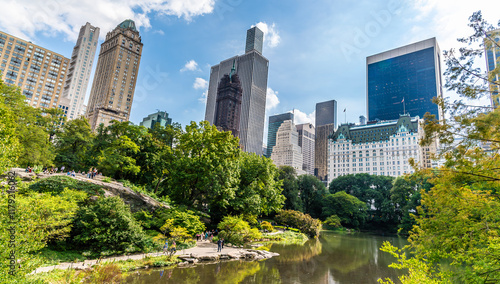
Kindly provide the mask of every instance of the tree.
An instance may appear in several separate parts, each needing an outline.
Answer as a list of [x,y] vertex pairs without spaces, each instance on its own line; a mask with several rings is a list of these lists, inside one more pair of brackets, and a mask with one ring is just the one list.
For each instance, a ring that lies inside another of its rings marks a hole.
[[123,179],[127,175],[135,175],[140,172],[140,167],[136,165],[135,159],[131,156],[139,151],[139,147],[126,135],[122,135],[111,143],[109,147],[102,151],[98,159],[98,167],[105,175]]
[[117,252],[123,252],[129,248],[138,249],[143,249],[145,236],[140,226],[131,214],[129,206],[124,203],[119,197],[112,197],[104,198],[100,197],[94,202],[79,209],[74,225],[74,240],[82,246],[95,252],[102,252],[106,251]]
[[0,172],[5,172],[6,170],[14,165],[17,159],[20,148],[19,141],[15,131],[17,124],[17,111],[23,107],[25,103],[19,91],[16,87],[6,85],[0,78]]
[[222,211],[234,215],[247,214],[256,216],[265,215],[280,210],[284,202],[284,197],[282,194],[281,182],[277,180],[278,174],[278,170],[271,159],[251,153],[241,152],[239,159],[239,184],[238,189],[235,193],[234,199],[229,201],[229,206],[227,211]]
[[186,127],[186,131],[179,136],[176,146],[173,150],[172,159],[169,165],[169,172],[163,184],[162,195],[168,195],[172,200],[189,208],[209,211],[209,214],[214,214],[215,218],[220,217],[220,212],[227,210],[231,200],[235,199],[235,193],[238,188],[239,180],[238,159],[240,155],[239,142],[230,132],[219,132],[215,127],[204,121],[198,125],[193,122]]
[[313,237],[318,237],[320,232],[322,228],[321,221],[317,219],[312,218],[309,214],[305,214],[301,212],[297,211],[289,210],[282,210],[275,216],[275,221],[280,224],[293,227],[299,229],[303,233],[307,235],[312,238]]
[[[444,150],[440,154],[446,161],[444,166],[431,172],[422,171],[431,177],[430,182],[433,186],[428,192],[421,190],[422,200],[415,218],[416,224],[410,234],[410,245],[407,249],[412,253],[410,258],[405,251],[399,251],[387,243],[382,248],[398,258],[399,263],[393,267],[409,269],[409,274],[399,278],[405,283],[497,283],[500,278],[500,265],[498,261],[500,254],[500,239],[498,229],[500,225],[500,202],[498,191],[500,160],[498,153],[500,138],[500,115],[499,108],[492,109],[470,106],[464,101],[494,95],[499,85],[498,78],[500,67],[488,73],[476,68],[475,61],[484,52],[484,45],[488,48],[492,46],[500,47],[493,39],[493,27],[484,21],[480,12],[476,12],[469,19],[473,34],[458,41],[468,46],[460,47],[458,58],[454,49],[445,52],[447,88],[459,94],[463,98],[451,104],[444,100],[436,101],[450,113],[450,120],[438,122],[433,116],[425,116],[424,131],[425,136],[421,143],[424,147],[438,138]],[[491,150],[479,146],[486,142]],[[455,137],[461,137],[459,142],[455,143]]]
[[329,193],[322,181],[314,176],[310,175],[301,175],[298,179],[298,187],[304,210],[304,213],[309,214],[314,218],[318,218],[321,216],[322,204],[322,199]]
[[234,245],[241,245],[245,243],[256,239],[260,239],[262,235],[256,228],[251,228],[248,222],[244,221],[241,216],[227,216],[218,224],[219,234],[219,238],[224,238],[226,243],[230,243]]
[[286,199],[284,205],[284,209],[294,210],[299,211],[303,211],[302,201],[299,195],[298,183],[296,175],[296,169],[290,166],[279,166],[279,175],[278,179],[283,181],[283,192],[282,192]]
[[367,217],[367,205],[354,196],[350,195],[343,191],[341,191],[334,194],[327,195],[323,201],[323,214],[324,218],[336,215],[340,220],[341,224],[346,227],[355,228],[359,228],[365,221]]
[[87,170],[88,157],[94,136],[87,120],[83,117],[81,118],[73,119],[64,124],[61,133],[58,134],[55,140],[55,148],[56,152],[55,163],[59,166],[64,166],[68,169]]

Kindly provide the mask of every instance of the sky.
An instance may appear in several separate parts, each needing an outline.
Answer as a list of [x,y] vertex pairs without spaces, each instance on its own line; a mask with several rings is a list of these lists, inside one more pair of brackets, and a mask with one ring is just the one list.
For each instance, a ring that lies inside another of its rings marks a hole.
[[[3,14],[0,18],[0,30],[42,46],[67,57],[71,55],[80,27],[87,22],[100,28],[100,44],[107,34],[125,19],[134,19],[144,44],[130,120],[137,125],[146,116],[159,110],[168,112],[171,118],[184,126],[192,121],[198,122],[204,120],[206,95],[211,66],[233,56],[244,54],[246,30],[256,25],[265,33],[263,54],[269,61],[269,68],[266,113],[266,127],[268,116],[295,110],[295,124],[310,122],[314,124],[314,112],[316,103],[335,99],[337,103],[339,122],[358,122],[360,115],[366,115],[366,57],[421,40],[436,37],[441,50],[459,47],[457,39],[471,34],[471,29],[467,27],[468,17],[480,9],[485,19],[495,25],[499,22],[500,0],[434,0],[386,1],[370,0],[348,1],[344,0],[288,1],[266,0],[48,0],[0,0]],[[453,98],[454,94],[446,91],[444,95]],[[87,101],[91,86],[92,79],[88,86]]]

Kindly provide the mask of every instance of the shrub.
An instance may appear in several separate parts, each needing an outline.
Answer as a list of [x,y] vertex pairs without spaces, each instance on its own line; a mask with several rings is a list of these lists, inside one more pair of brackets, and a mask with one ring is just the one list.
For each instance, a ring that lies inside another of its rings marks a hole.
[[260,239],[263,235],[255,228],[250,228],[250,225],[240,216],[226,216],[217,226],[220,231],[219,233],[219,237],[224,239],[226,243],[230,243],[234,245],[241,245],[245,243],[256,239]]
[[327,218],[326,219],[324,222],[325,225],[330,228],[338,228],[342,227],[341,224],[341,219],[336,215],[332,215]]
[[48,192],[54,195],[59,195],[66,188],[83,191],[90,195],[103,195],[104,191],[102,190],[100,186],[87,182],[79,181],[67,176],[53,176],[41,180],[34,183],[29,186],[29,189],[36,192],[44,193]]
[[74,229],[75,233],[75,241],[95,252],[111,251],[114,252],[122,252],[130,248],[134,250],[143,249],[145,244],[145,235],[141,227],[133,217],[128,206],[118,197],[109,197],[107,198],[99,198],[93,203],[83,207],[78,211]]
[[263,221],[261,224],[262,229],[269,231],[267,232],[272,232],[274,230],[272,224],[267,221]]
[[308,235],[310,237],[315,237],[319,236],[319,233],[322,228],[321,221],[313,218],[309,215],[298,211],[290,210],[282,210],[276,215],[275,219],[278,223],[294,227],[298,229],[303,233]]

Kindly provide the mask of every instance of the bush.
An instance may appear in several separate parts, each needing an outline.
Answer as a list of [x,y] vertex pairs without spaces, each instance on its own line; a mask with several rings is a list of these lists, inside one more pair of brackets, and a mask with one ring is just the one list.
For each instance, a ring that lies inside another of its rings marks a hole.
[[67,176],[52,176],[33,183],[29,187],[29,189],[36,192],[44,193],[48,192],[54,195],[59,195],[66,188],[83,191],[92,196],[95,195],[103,196],[104,192],[100,186],[87,182],[79,181]]
[[226,216],[217,226],[220,231],[219,233],[219,237],[224,239],[225,243],[230,243],[234,245],[241,245],[247,242],[262,238],[262,234],[255,228],[250,228],[250,225],[240,216]]
[[268,232],[272,232],[274,230],[272,224],[267,221],[263,221],[261,224],[261,228],[268,231]]
[[324,222],[325,225],[330,228],[338,228],[342,227],[341,224],[341,219],[336,215],[332,215],[327,218],[326,219]]
[[175,227],[181,227],[186,229],[188,234],[192,237],[201,232],[205,231],[206,228],[203,222],[201,221],[199,216],[195,214],[195,212],[188,210],[182,210],[175,208],[169,209],[159,209],[154,212],[150,213],[143,211],[138,212],[134,213],[134,216],[140,223],[144,228],[157,231],[163,233],[165,232],[160,228],[165,225],[165,223],[168,219],[172,219],[173,221],[172,225]]
[[319,236],[320,231],[322,228],[321,221],[313,218],[309,215],[298,211],[290,210],[282,210],[276,215],[275,220],[278,223],[294,227],[298,229],[303,233],[308,235],[310,237],[315,237]]
[[135,250],[140,249],[144,249],[145,241],[145,235],[141,227],[135,220],[132,215],[128,206],[118,197],[110,197],[106,198],[99,198],[91,204],[83,207],[78,211],[74,227],[75,237],[75,241],[94,252],[102,252],[106,251],[117,252],[123,252],[128,249]]

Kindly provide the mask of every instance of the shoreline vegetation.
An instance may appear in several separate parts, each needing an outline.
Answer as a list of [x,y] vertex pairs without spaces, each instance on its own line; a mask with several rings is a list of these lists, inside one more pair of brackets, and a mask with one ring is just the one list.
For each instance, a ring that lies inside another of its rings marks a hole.
[[[29,276],[29,280],[36,282],[41,281],[49,283],[79,283],[82,281],[87,281],[84,283],[99,283],[105,280],[109,283],[118,283],[125,278],[131,273],[138,270],[153,268],[168,267],[171,269],[188,265],[195,265],[198,263],[209,263],[215,261],[231,261],[235,260],[256,261],[279,255],[277,254],[268,252],[273,244],[282,245],[298,244],[303,245],[309,238],[304,234],[291,229],[286,231],[276,231],[264,234],[261,240],[247,244],[243,247],[225,247],[223,252],[215,253],[217,246],[214,241],[210,242],[201,241],[197,242],[197,246],[187,249],[178,251],[179,254],[171,255],[161,252],[142,254],[117,256],[104,259],[85,260],[82,262],[64,263],[60,263],[51,267],[41,267],[36,270]],[[200,247],[200,251],[196,249]],[[61,266],[65,268],[56,267]]]

